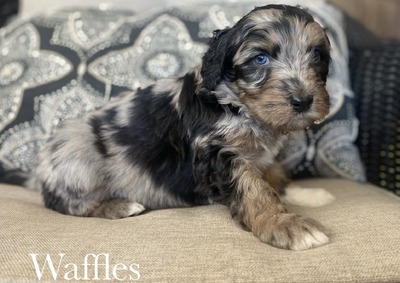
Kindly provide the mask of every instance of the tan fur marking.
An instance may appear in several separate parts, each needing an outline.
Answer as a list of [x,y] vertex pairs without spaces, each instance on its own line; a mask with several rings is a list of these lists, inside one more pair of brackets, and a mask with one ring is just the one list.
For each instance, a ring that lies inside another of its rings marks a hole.
[[284,193],[285,189],[289,183],[289,181],[286,176],[286,174],[283,169],[278,163],[274,163],[266,169],[263,179],[270,184],[273,189],[280,195]]

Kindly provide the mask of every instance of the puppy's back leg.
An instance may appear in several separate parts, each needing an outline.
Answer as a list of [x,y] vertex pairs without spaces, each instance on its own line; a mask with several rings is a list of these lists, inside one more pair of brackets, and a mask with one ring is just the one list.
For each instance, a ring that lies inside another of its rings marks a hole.
[[120,199],[104,198],[101,191],[95,191],[85,196],[77,194],[75,195],[71,193],[67,195],[65,189],[63,197],[58,196],[55,192],[44,189],[42,193],[46,207],[64,214],[67,214],[77,216],[85,216],[112,219],[118,219],[127,217],[137,215],[145,211],[145,207],[141,204],[127,199]]
[[145,211],[145,207],[141,204],[136,202],[133,202],[127,199],[110,199],[112,200],[105,201],[91,211],[88,216],[90,216],[111,219],[117,219],[124,218],[137,215]]

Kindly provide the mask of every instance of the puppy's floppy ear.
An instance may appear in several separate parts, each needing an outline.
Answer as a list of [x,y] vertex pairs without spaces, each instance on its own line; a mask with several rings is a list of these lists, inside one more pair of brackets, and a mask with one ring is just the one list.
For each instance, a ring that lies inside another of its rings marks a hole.
[[223,30],[218,30],[214,31],[214,35],[209,44],[209,48],[205,54],[202,59],[202,63],[201,74],[203,81],[203,86],[208,90],[214,90],[217,85],[221,80],[223,75],[225,60],[229,52],[229,38],[228,33],[231,29],[227,28]]

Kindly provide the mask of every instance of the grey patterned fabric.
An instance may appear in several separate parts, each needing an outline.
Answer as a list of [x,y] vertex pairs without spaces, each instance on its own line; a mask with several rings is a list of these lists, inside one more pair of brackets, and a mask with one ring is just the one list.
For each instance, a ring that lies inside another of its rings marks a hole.
[[[251,1],[232,3],[216,2],[188,7],[182,7],[136,15],[125,11],[77,10],[64,10],[36,17],[30,20],[15,23],[0,32],[0,181],[6,181],[8,173],[16,171],[31,171],[36,165],[36,155],[42,143],[64,119],[75,117],[99,107],[121,91],[147,86],[159,78],[182,75],[200,62],[213,30],[230,26],[254,7],[271,3],[304,4],[301,0],[270,1]],[[325,176],[346,178],[363,181],[365,177],[357,148],[353,144],[358,132],[358,123],[354,115],[347,64],[347,43],[341,24],[341,14],[323,1],[306,1],[306,7],[327,30],[332,44],[332,66],[327,86],[332,102],[331,112],[327,121],[305,131],[291,134],[278,158],[295,177]]]

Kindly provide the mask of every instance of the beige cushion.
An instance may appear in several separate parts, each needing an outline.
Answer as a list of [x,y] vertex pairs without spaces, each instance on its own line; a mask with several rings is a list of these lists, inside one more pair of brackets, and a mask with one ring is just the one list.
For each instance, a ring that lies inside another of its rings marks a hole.
[[[107,253],[110,259],[110,277],[112,277],[112,269],[118,262],[127,266],[134,264],[133,269],[140,271],[140,282],[236,282],[240,281],[263,282],[382,282],[386,281],[400,282],[400,198],[375,187],[342,180],[319,179],[297,182],[304,187],[324,187],[337,197],[335,202],[320,208],[291,208],[298,212],[315,218],[331,229],[331,244],[315,249],[295,252],[277,249],[262,243],[250,233],[242,230],[232,221],[227,208],[221,205],[215,205],[184,209],[173,209],[149,212],[143,215],[121,220],[108,220],[65,216],[44,208],[41,204],[38,193],[21,188],[4,185],[0,185],[0,281],[21,281],[31,282],[38,279],[30,253],[38,254],[38,262],[42,268],[45,255],[49,254],[56,266],[60,260],[59,253],[65,254],[60,266],[58,279],[62,279],[65,273],[74,268],[73,263],[79,267],[78,277],[84,276],[83,266],[85,255]],[[136,280],[138,274],[122,270],[116,274],[120,278],[130,275]],[[52,281],[50,270],[46,266],[41,282]],[[104,278],[104,267],[100,266],[99,278]]]

